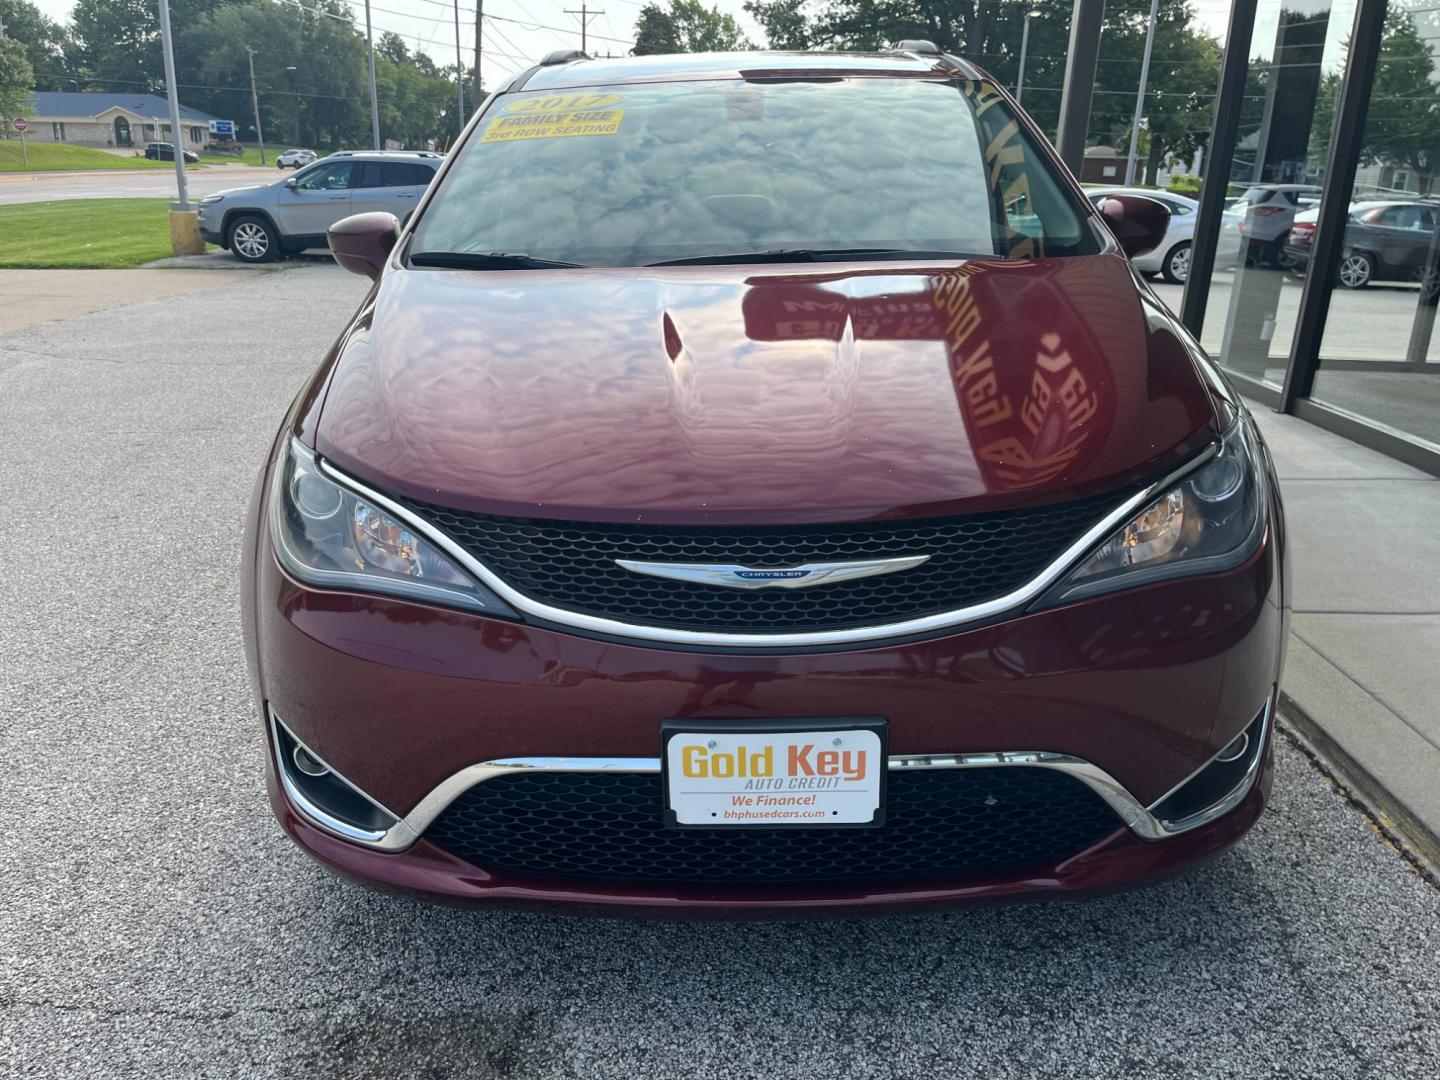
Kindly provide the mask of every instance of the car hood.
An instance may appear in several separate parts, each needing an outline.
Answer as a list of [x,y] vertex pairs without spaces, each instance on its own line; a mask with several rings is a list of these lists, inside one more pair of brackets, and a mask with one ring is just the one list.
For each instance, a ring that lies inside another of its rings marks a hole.
[[305,421],[319,453],[350,474],[393,495],[485,513],[600,521],[763,523],[938,516],[1049,502],[1140,484],[1174,466],[1214,436],[1214,402],[1180,330],[1118,254],[1045,260],[979,261],[935,267],[785,265],[488,272],[390,269],[336,348],[318,425]]
[[229,199],[238,196],[252,196],[266,191],[276,185],[272,183],[257,185],[251,185],[218,191],[211,194]]

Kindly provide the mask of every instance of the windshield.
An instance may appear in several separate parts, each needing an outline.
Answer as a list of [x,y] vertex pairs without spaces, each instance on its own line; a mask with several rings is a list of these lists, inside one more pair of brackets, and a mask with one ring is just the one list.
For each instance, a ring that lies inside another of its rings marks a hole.
[[850,78],[779,82],[731,80],[604,87],[573,93],[536,92],[499,97],[465,144],[417,228],[409,253],[523,254],[534,259],[590,265],[626,266],[745,253],[871,249],[1010,257],[1091,254],[1100,249],[1079,202],[1020,128],[1001,97],[990,83],[958,80]]

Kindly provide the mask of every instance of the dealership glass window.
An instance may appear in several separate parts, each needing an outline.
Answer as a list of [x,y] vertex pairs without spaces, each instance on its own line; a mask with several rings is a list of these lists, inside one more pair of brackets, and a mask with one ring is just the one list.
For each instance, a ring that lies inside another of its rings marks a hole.
[[1227,370],[1277,388],[1282,384],[1294,336],[1302,283],[1295,269],[1291,226],[1318,203],[1328,147],[1329,122],[1323,106],[1331,100],[1345,61],[1345,44],[1354,15],[1356,0],[1263,0],[1258,4],[1251,43],[1229,42],[1228,48],[1247,47],[1251,60],[1230,181],[1231,199],[1221,225],[1215,267],[1210,283],[1201,343]]
[[1387,6],[1375,79],[1369,97],[1363,135],[1350,151],[1358,155],[1349,218],[1311,396],[1315,401],[1440,449],[1440,328],[1436,327],[1436,300],[1440,293],[1440,234],[1436,231],[1440,194],[1440,65],[1435,50],[1440,41],[1440,9],[1433,0],[1391,0]]

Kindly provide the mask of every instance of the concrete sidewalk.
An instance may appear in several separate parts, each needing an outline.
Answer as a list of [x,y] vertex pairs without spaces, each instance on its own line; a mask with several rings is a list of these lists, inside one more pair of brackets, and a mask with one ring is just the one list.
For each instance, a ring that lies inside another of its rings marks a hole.
[[1292,631],[1282,689],[1282,715],[1323,754],[1333,760],[1386,823],[1396,825],[1433,861],[1440,860],[1440,480],[1312,425],[1252,403],[1256,419],[1272,451],[1281,479],[1293,566]]

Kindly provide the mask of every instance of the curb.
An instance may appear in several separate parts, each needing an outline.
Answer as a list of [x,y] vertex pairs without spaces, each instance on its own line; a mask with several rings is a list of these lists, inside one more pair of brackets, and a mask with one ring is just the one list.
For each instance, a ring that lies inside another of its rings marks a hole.
[[1279,698],[1279,716],[1287,733],[1335,785],[1340,794],[1362,811],[1376,829],[1418,873],[1436,888],[1440,888],[1440,837],[1413,814],[1372,774],[1335,742],[1311,716],[1282,689]]

